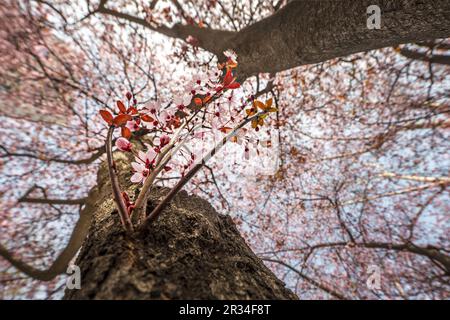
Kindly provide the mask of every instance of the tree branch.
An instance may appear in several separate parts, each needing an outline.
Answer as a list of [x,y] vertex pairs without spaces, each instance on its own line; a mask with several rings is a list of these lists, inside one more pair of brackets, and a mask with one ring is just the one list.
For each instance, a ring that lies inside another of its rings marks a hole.
[[276,252],[295,251],[310,251],[322,248],[341,247],[345,247],[349,246],[356,247],[371,249],[377,249],[392,250],[402,252],[407,252],[423,256],[435,261],[439,262],[444,268],[446,272],[450,274],[450,256],[447,255],[440,252],[439,249],[432,246],[418,246],[411,243],[400,243],[374,242],[358,242],[354,243],[344,242],[332,242],[330,243],[322,243],[302,248],[281,250]]
[[298,274],[300,277],[313,285],[318,288],[324,291],[334,297],[340,300],[348,300],[350,299],[346,297],[340,293],[334,290],[327,285],[319,282],[311,278],[295,268],[288,264],[282,261],[268,258],[262,258],[263,261],[266,261],[279,264],[284,266]]
[[122,224],[125,230],[129,233],[133,232],[133,226],[130,219],[127,208],[124,201],[120,187],[118,178],[113,158],[112,147],[112,137],[115,127],[116,126],[110,126],[107,136],[106,143],[106,147],[108,170],[112,186],[113,195],[114,197],[119,214]]
[[203,28],[193,25],[185,25],[177,24],[170,28],[164,25],[156,26],[146,21],[145,19],[107,8],[104,6],[100,6],[97,11],[98,13],[108,15],[140,25],[151,30],[172,38],[176,38],[185,41],[188,36],[191,36],[195,38],[199,41],[199,46],[217,55],[222,55],[222,52],[228,48],[223,46],[226,42],[226,40],[231,38],[234,34],[234,32],[207,28]]
[[446,65],[450,65],[450,55],[439,55],[437,54],[429,55],[425,53],[422,53],[418,51],[403,48],[400,50],[400,54],[407,58],[417,60],[423,61],[431,63],[434,63]]
[[58,199],[38,198],[30,198],[26,197],[19,199],[20,204],[21,203],[31,203],[40,204],[61,205],[82,205],[86,202],[86,198],[73,199]]
[[[264,71],[274,73],[302,65],[316,63],[355,53],[412,42],[417,42],[450,36],[450,4],[448,0],[423,1],[415,0],[405,1],[375,0],[343,0],[339,1],[319,0],[298,0],[290,2],[272,15],[253,24],[237,32],[218,30],[189,25],[176,25],[172,28],[161,26],[157,27],[138,17],[108,9],[103,6],[99,8],[99,13],[109,15],[138,24],[167,36],[184,40],[189,34],[199,40],[198,46],[217,55],[219,59],[223,59],[222,50],[232,49],[239,55],[241,80]],[[367,6],[376,4],[380,7],[382,26],[380,30],[371,30],[367,28]]]
[[75,160],[67,159],[63,159],[56,157],[49,157],[42,155],[35,155],[31,153],[23,152],[9,152],[4,146],[0,146],[0,147],[4,152],[4,154],[0,156],[0,158],[11,157],[23,157],[30,158],[46,162],[53,162],[67,164],[77,165],[90,164],[98,159],[104,154],[105,150],[103,146],[96,149],[97,151],[87,158],[83,159]]
[[65,272],[70,261],[75,255],[82,244],[88,232],[92,216],[95,209],[95,200],[97,197],[97,189],[92,189],[87,199],[85,207],[80,211],[80,217],[75,226],[66,247],[58,256],[48,269],[42,270],[33,267],[21,260],[14,257],[14,255],[4,246],[0,243],[0,255],[12,264],[16,269],[35,279],[43,281],[49,281],[56,277],[56,276]]

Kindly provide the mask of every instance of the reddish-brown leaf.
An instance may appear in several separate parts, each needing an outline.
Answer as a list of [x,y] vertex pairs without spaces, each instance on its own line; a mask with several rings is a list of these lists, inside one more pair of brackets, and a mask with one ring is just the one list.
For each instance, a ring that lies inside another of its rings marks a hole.
[[238,82],[234,82],[227,86],[228,89],[236,89],[240,87],[240,84]]
[[118,100],[117,102],[117,106],[121,114],[122,113],[126,113],[127,110],[125,106],[122,102],[123,101]]
[[152,122],[155,120],[152,117],[146,114],[142,114],[140,117],[142,121],[147,122]]
[[266,110],[266,106],[263,102],[256,100],[254,100],[253,103],[253,105],[257,111],[257,107],[258,108],[262,110]]
[[113,119],[113,124],[118,127],[121,126],[125,125],[128,121],[132,120],[132,117],[130,115],[126,114],[121,114],[117,116]]
[[121,133],[122,137],[127,138],[125,139],[130,139],[132,134],[129,128],[128,128],[124,126],[121,129]]
[[233,81],[233,77],[231,69],[228,69],[224,77],[223,82],[224,86],[226,87]]
[[113,116],[109,111],[105,110],[100,110],[99,112],[105,122],[106,122],[110,125],[111,125],[113,120]]

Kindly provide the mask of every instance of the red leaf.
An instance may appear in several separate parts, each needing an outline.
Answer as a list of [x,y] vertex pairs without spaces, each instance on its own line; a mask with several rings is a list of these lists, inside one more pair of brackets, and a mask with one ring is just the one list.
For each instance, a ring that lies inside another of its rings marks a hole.
[[151,116],[144,114],[141,115],[141,120],[145,122],[153,122],[154,120]]
[[240,87],[240,84],[238,82],[234,82],[227,86],[228,89],[236,89]]
[[125,125],[128,121],[132,120],[132,117],[129,115],[125,114],[121,114],[117,116],[113,119],[113,124],[119,127],[120,126]]
[[124,126],[121,129],[121,133],[122,137],[127,138],[125,139],[130,139],[132,134],[129,128],[128,128]]
[[223,83],[226,88],[233,80],[233,76],[231,70],[232,69],[228,69],[225,76],[224,75]]
[[117,102],[117,106],[121,114],[122,113],[126,113],[127,110],[124,104],[119,100]]
[[112,114],[109,111],[105,110],[100,110],[99,112],[105,122],[106,122],[110,125],[112,124],[113,118]]

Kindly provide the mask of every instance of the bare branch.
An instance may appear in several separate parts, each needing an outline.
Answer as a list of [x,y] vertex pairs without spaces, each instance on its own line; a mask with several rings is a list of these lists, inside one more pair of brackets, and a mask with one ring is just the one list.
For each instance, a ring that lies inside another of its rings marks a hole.
[[268,258],[262,258],[263,261],[266,261],[280,264],[284,266],[298,274],[300,277],[313,285],[318,288],[326,292],[332,296],[338,299],[343,300],[350,300],[342,294],[329,287],[327,284],[321,283],[315,280],[288,264],[282,261]]
[[433,54],[431,55],[417,51],[404,48],[400,49],[400,54],[407,58],[432,63],[434,63],[446,65],[450,65],[450,56],[448,55],[443,55]]
[[87,201],[85,207],[81,210],[80,217],[75,226],[66,247],[58,256],[48,269],[42,270],[35,268],[23,261],[14,257],[14,255],[4,246],[0,243],[0,255],[12,264],[16,269],[35,279],[43,281],[48,281],[65,272],[70,261],[75,255],[82,244],[88,232],[91,221],[91,218],[95,209],[95,200],[97,197],[97,189],[92,189],[88,197],[91,201]]
[[127,232],[129,233],[133,232],[133,226],[130,219],[127,208],[124,201],[120,187],[118,178],[113,158],[112,147],[112,137],[115,127],[110,125],[107,136],[106,143],[106,148],[108,168],[109,173],[112,186],[113,194],[117,207],[120,217],[122,224]]
[[450,184],[450,177],[428,177],[412,175],[401,175],[396,173],[388,172],[383,172],[383,173],[379,175],[379,176],[387,178],[393,178],[401,180],[407,180],[420,182],[435,183],[445,185]]
[[67,164],[77,165],[90,164],[98,159],[104,154],[105,150],[103,146],[96,149],[97,151],[93,153],[90,157],[83,159],[76,160],[68,159],[63,159],[56,157],[50,157],[43,155],[38,155],[30,153],[24,152],[11,152],[7,150],[4,146],[0,146],[4,153],[4,154],[0,155],[0,158],[13,157],[23,157],[30,158],[46,162],[53,162]]
[[275,252],[264,252],[259,254],[264,254],[294,251],[305,251],[310,252],[319,249],[337,247],[349,247],[347,248],[356,247],[370,249],[377,249],[392,250],[402,252],[407,252],[423,256],[440,263],[444,267],[446,272],[450,274],[450,256],[443,253],[437,248],[430,246],[418,246],[411,243],[398,243],[376,242],[358,242],[354,243],[346,242],[332,242],[328,243],[322,243],[304,247],[304,248],[289,249],[279,250]]
[[27,197],[19,199],[19,202],[24,203],[46,204],[55,205],[82,205],[86,202],[86,198],[72,199],[57,199],[37,198],[30,198]]

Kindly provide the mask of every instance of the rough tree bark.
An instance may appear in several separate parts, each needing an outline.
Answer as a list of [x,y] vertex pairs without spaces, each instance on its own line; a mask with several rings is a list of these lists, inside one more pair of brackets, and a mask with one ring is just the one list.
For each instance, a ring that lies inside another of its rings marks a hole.
[[[108,8],[108,0],[102,0],[97,12],[137,24],[170,37],[184,40],[190,35],[198,39],[198,46],[222,58],[222,52],[227,49],[233,49],[238,54],[239,64],[239,81],[262,72],[274,73],[307,64],[322,62],[326,60],[351,54],[405,43],[450,37],[450,1],[444,0],[294,0],[272,15],[236,32],[203,28],[193,25],[178,24],[170,28],[165,26],[155,27],[148,23],[145,19]],[[381,29],[367,29],[367,8],[371,5],[378,5],[381,10]]]
[[[108,178],[106,167],[101,167],[98,176],[98,185],[89,197],[94,197],[96,210],[93,214],[91,226],[87,237],[75,262],[81,269],[81,290],[66,290],[64,299],[297,299],[296,295],[286,288],[251,250],[240,235],[230,217],[218,214],[207,201],[195,196],[190,196],[185,192],[180,192],[156,222],[141,234],[131,237],[124,234],[111,194],[111,185]],[[149,213],[168,189],[155,189],[151,195],[147,209]],[[116,165],[122,168],[118,172],[128,172],[123,156],[116,155]],[[126,185],[129,177],[126,173],[121,179],[122,185]],[[135,187],[128,185],[128,192],[136,192]]]

